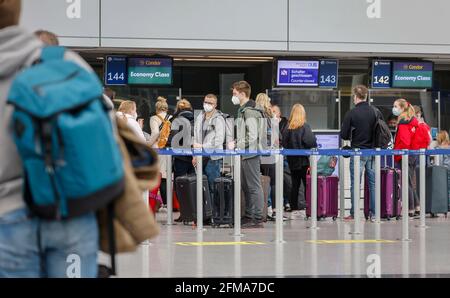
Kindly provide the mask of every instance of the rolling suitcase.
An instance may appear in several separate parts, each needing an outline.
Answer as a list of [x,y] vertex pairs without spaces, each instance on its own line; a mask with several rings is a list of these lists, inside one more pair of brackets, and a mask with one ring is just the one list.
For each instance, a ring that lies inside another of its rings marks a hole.
[[[263,218],[262,218],[265,223],[267,221],[268,205],[268,199],[270,192],[270,177],[268,176],[261,175],[261,183],[263,191],[264,202],[263,207],[263,215],[262,213]],[[243,191],[241,191],[241,217],[245,217],[245,205],[246,207],[245,200],[245,196]]]
[[[381,183],[380,187],[381,195],[380,199],[381,201],[381,217],[389,220],[394,217],[399,220],[402,211],[401,188],[401,170],[392,168],[386,168],[388,167],[380,169]],[[368,178],[365,174],[364,185],[364,215],[367,221],[369,219],[370,201],[370,196]]]
[[227,225],[231,228],[233,226],[234,214],[234,191],[233,180],[228,177],[220,177],[215,179],[214,184],[214,196],[212,206],[212,227],[219,227],[222,225]]
[[[331,217],[336,220],[338,213],[338,192],[339,178],[336,176],[318,176],[317,181],[317,217],[320,221],[321,218]],[[311,217],[311,176],[307,174],[306,183],[306,190],[305,194],[306,198],[306,218]]]
[[[438,214],[443,213],[447,218],[447,214],[449,210],[448,181],[448,172],[446,166],[431,166],[426,168],[426,203],[425,212],[431,214],[432,217],[434,217]],[[420,195],[420,177],[419,170],[418,168],[416,174],[417,180],[417,191]]]
[[[186,175],[177,177],[175,182],[176,184],[176,191],[180,206],[180,215],[184,223],[186,224],[193,221],[196,222],[197,215],[196,213],[197,201],[196,180],[197,178],[195,174],[190,175]],[[212,211],[210,195],[208,182],[207,177],[203,174],[203,220],[206,221],[212,218]]]

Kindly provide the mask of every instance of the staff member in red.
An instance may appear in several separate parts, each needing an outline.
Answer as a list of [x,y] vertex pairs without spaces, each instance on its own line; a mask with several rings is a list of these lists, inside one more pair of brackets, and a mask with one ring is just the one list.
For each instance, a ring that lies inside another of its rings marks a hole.
[[[394,149],[399,149],[418,150],[415,140],[416,130],[418,129],[419,123],[415,116],[415,111],[412,105],[404,99],[397,99],[394,103],[392,111],[393,114],[398,117],[398,124],[395,139]],[[417,156],[409,156],[408,163],[409,168],[408,170],[409,188],[409,213],[410,217],[415,217],[415,207],[419,205],[419,198],[413,186],[415,185],[414,180],[417,161]],[[395,156],[396,167],[401,168],[401,156]]]

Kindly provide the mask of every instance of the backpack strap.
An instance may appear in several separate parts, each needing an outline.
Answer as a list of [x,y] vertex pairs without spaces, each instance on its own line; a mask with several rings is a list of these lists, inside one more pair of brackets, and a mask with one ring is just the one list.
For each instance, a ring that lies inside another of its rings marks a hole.
[[58,60],[62,60],[64,59],[65,49],[64,47],[56,46],[43,47],[40,59],[43,61]]

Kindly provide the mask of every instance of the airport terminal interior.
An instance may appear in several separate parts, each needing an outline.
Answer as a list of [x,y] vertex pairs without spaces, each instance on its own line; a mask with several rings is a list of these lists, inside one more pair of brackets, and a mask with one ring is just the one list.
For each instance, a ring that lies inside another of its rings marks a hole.
[[[391,117],[395,99],[404,98],[412,105],[421,106],[423,118],[430,128],[431,142],[429,149],[437,147],[438,132],[450,129],[450,48],[445,11],[450,10],[450,2],[395,0],[354,1],[316,0],[243,0],[221,1],[195,0],[180,1],[146,0],[44,1],[23,0],[22,25],[30,31],[42,29],[55,33],[63,45],[78,53],[93,69],[104,86],[115,92],[114,104],[117,109],[123,101],[130,100],[136,102],[138,118],[143,118],[143,131],[151,134],[150,117],[155,114],[155,105],[159,96],[165,97],[172,115],[180,99],[188,99],[197,117],[203,109],[205,94],[216,94],[219,110],[235,117],[240,107],[232,104],[232,83],[245,79],[251,86],[251,99],[262,93],[269,95],[271,105],[279,105],[282,116],[289,118],[292,106],[299,103],[304,106],[309,124],[316,137],[319,149],[340,149],[345,145],[339,134],[346,114],[355,107],[353,88],[358,85],[368,86],[367,102],[380,110],[385,120]],[[159,235],[141,244],[135,252],[117,254],[117,277],[372,277],[450,277],[450,220],[445,212],[428,213],[425,218],[400,216],[378,221],[365,218],[363,205],[366,187],[363,179],[360,184],[360,219],[349,220],[351,200],[350,177],[350,158],[339,157],[334,175],[339,177],[338,204],[337,215],[324,218],[306,218],[304,211],[297,218],[291,219],[291,213],[282,208],[285,220],[266,220],[263,228],[237,229],[233,227],[214,227],[173,221],[180,216],[179,207],[169,211],[165,204],[155,214],[160,230]],[[408,16],[419,14],[426,13],[421,24],[413,24]],[[233,165],[229,156],[224,159],[224,168],[233,171]],[[109,255],[101,254],[99,260],[109,265]],[[380,162],[382,168],[390,165],[388,157]],[[431,192],[428,188],[425,200],[431,200]],[[288,200],[286,192],[282,200]]]

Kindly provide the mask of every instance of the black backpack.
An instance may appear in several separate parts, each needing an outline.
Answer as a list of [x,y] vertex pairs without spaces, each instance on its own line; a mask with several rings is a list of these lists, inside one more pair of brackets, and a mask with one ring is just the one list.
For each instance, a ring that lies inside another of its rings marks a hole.
[[389,128],[387,124],[384,120],[381,113],[377,108],[373,107],[373,109],[375,113],[376,118],[375,127],[373,133],[373,147],[375,148],[388,149],[392,149],[393,147],[393,142],[392,135]]

